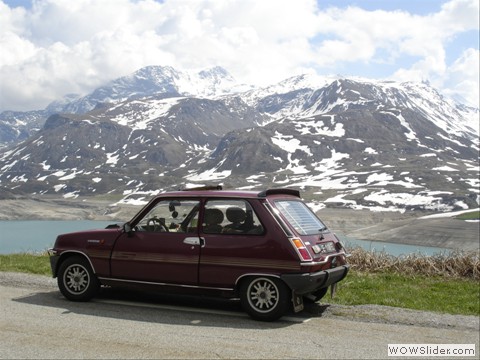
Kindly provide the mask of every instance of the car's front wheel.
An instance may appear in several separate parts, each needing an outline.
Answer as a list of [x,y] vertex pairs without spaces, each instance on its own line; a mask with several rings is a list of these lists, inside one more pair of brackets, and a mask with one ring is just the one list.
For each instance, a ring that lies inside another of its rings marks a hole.
[[58,285],[61,292],[67,299],[74,301],[87,301],[94,297],[100,288],[100,284],[89,263],[85,258],[79,256],[75,256],[67,259],[60,265],[58,273]]
[[279,279],[266,277],[257,277],[253,278],[250,278],[242,282],[240,289],[240,300],[243,308],[253,319],[265,321],[272,321],[276,320],[285,314],[288,309],[289,303],[289,296],[290,292],[287,286]]

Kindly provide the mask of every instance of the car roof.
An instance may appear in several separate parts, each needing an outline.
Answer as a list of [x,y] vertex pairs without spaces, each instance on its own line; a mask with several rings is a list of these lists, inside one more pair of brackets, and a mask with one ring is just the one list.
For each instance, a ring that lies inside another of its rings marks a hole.
[[224,190],[220,187],[210,188],[212,187],[202,187],[200,188],[195,188],[166,192],[157,194],[156,198],[161,197],[226,197],[249,198],[264,198],[275,195],[283,195],[300,197],[300,193],[298,190],[281,188],[283,189],[269,189],[261,191],[243,190]]

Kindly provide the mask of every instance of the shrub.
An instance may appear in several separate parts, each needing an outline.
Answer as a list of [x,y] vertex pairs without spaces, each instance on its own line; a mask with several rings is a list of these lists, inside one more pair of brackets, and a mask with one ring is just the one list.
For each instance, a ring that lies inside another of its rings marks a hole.
[[468,251],[470,252],[457,251],[447,254],[444,253],[431,256],[426,256],[418,253],[397,257],[381,252],[373,252],[364,250],[360,248],[355,248],[350,252],[351,256],[347,259],[353,269],[364,272],[391,272],[408,275],[440,276],[453,277],[461,277],[475,279],[480,279],[480,251]]

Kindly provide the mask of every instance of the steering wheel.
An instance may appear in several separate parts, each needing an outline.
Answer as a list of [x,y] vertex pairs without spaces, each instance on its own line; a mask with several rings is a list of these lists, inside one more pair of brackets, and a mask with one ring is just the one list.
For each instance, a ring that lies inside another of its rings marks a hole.
[[163,232],[169,232],[169,230],[163,222],[161,222],[159,218],[155,217],[154,217],[147,220],[147,228],[152,228],[154,232],[160,231]]

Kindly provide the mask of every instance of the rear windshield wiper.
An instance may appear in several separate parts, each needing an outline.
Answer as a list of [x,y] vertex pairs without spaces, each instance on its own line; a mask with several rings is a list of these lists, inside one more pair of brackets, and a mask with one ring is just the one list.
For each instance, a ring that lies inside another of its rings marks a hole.
[[323,240],[324,238],[323,234],[324,232],[324,231],[328,230],[327,226],[325,226],[319,229],[319,231],[320,235],[319,240]]

